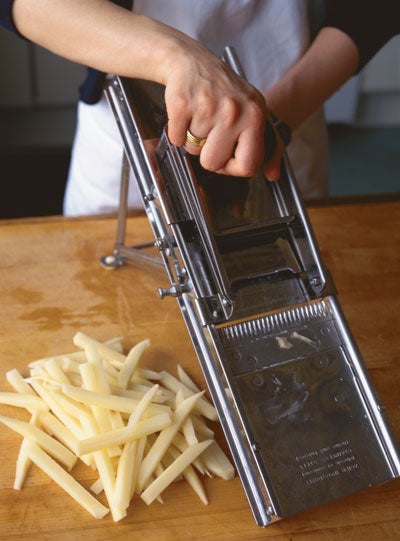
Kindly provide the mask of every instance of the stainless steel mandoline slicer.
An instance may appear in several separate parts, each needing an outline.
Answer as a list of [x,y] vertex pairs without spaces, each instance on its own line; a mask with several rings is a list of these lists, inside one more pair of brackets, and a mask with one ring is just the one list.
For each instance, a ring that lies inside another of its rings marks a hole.
[[[197,158],[170,144],[165,127],[167,123],[162,86],[148,81],[112,77],[105,91],[121,133],[125,151],[115,255],[103,258],[103,265],[116,266],[132,258],[164,266],[171,286],[159,290],[160,298],[169,295],[176,297],[216,408],[237,469],[257,524],[264,526],[276,520],[400,475],[399,451],[383,410],[340,308],[333,283],[322,260],[286,156],[282,176],[277,183],[267,182],[261,174],[247,179],[220,176],[203,170]],[[125,245],[125,227],[130,169],[134,174],[155,239],[153,244],[158,253],[152,254],[143,246]],[[233,51],[227,48],[224,57],[240,73]]]

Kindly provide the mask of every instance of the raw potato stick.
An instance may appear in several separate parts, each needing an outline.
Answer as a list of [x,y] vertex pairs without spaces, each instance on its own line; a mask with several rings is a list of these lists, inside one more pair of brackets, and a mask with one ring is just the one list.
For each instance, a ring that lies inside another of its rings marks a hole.
[[[62,392],[67,396],[77,401],[87,405],[100,407],[130,414],[135,410],[139,402],[139,400],[122,396],[108,395],[81,388],[74,387],[71,385],[62,384]],[[171,409],[162,404],[151,404],[148,411],[152,414],[167,412]],[[145,391],[149,391],[147,387]]]
[[135,462],[135,457],[137,450],[138,440],[126,443],[123,450],[118,465],[115,486],[115,505],[123,510],[127,509],[131,500],[132,486]]
[[[102,359],[96,346],[93,342],[89,342],[85,348],[88,362],[81,364],[80,369],[82,380],[82,387],[90,391],[98,392],[110,395],[111,391]],[[124,425],[120,412],[116,411],[112,411],[106,407],[91,405],[90,407],[101,434],[112,429],[122,428]],[[121,450],[119,446],[107,447],[109,457],[120,456]],[[115,513],[112,505],[111,511],[115,520]]]
[[15,389],[17,393],[24,394],[30,394],[36,396],[35,392],[30,385],[26,382],[17,369],[12,369],[6,373],[6,378],[10,385]]
[[124,362],[126,357],[121,353],[117,352],[115,349],[92,338],[82,332],[77,332],[73,339],[74,344],[79,347],[86,349],[87,344],[94,344],[96,347],[101,357],[108,361],[114,366],[119,369],[120,369]]
[[[188,445],[184,437],[181,433],[178,432],[175,436],[172,443],[182,454],[188,447]],[[208,473],[204,465],[202,458],[202,456],[200,456],[193,461],[193,466],[202,474],[208,474]]]
[[[97,362],[97,359],[93,359],[93,361],[80,365],[80,370],[82,378],[82,384],[86,389],[94,391],[101,390],[105,391],[108,385],[104,381],[100,381],[105,372],[99,377],[97,367],[93,364]],[[105,432],[110,431],[113,427],[113,422],[111,416],[111,412],[109,409],[91,405],[90,408],[97,424],[100,432]],[[120,456],[120,450],[118,446],[108,449],[109,456]],[[102,362],[98,358],[99,363]]]
[[19,452],[16,463],[15,471],[15,475],[13,487],[16,490],[22,490],[25,480],[30,468],[32,462],[28,454],[27,450],[27,446],[29,442],[25,437],[21,444]]
[[155,498],[160,495],[163,490],[172,483],[174,479],[184,471],[186,467],[190,465],[192,461],[200,455],[210,444],[212,440],[206,440],[206,441],[198,443],[193,446],[189,447],[158,477],[151,483],[141,495],[141,497],[148,505],[153,502]]
[[[133,389],[122,389],[118,387],[112,387],[112,395],[120,397],[129,398],[137,401],[141,400],[146,393],[147,389],[145,392],[132,390]],[[167,401],[169,398],[164,389],[158,389],[153,398],[153,402],[159,403],[161,404]]]
[[195,430],[198,435],[200,435],[204,436],[204,439],[213,439],[214,437],[214,431],[208,427],[204,421],[198,416],[195,414],[191,414],[190,417]]
[[[134,473],[135,458],[137,447],[137,440],[131,442],[127,442],[125,445],[118,463],[115,486],[116,505],[120,507],[121,509],[126,510],[129,504],[131,498],[133,477]],[[153,399],[159,387],[158,385],[154,385],[143,397],[136,409],[131,415],[128,422],[128,426],[133,426],[138,423]]]
[[[21,444],[16,464],[14,483],[14,488],[18,490],[22,489],[27,475],[30,469],[32,462],[29,457],[27,453],[27,446],[29,439],[24,437],[24,438]],[[38,415],[37,411],[33,411],[30,421],[31,425],[37,425],[38,419]]]
[[178,405],[173,415],[171,424],[161,431],[156,441],[144,459],[142,465],[139,475],[138,484],[139,490],[142,490],[145,486],[170,445],[182,424],[194,407],[203,393],[198,393],[187,398],[182,403]]
[[[113,520],[116,522],[120,520],[126,516],[114,503],[115,475],[114,469],[106,448],[104,448],[95,452],[90,455],[93,459],[97,470],[109,505]],[[96,434],[98,428],[94,418],[90,418],[82,417],[82,423],[86,430],[90,434]]]
[[3,404],[23,408],[31,410],[48,410],[49,408],[46,404],[40,397],[29,394],[25,394],[9,392],[0,392],[0,404]]
[[77,439],[69,428],[65,425],[56,417],[52,413],[48,411],[44,411],[39,413],[39,421],[43,427],[47,430],[48,433],[54,436],[62,443],[72,451],[76,454]]
[[156,381],[160,379],[160,377],[159,373],[153,370],[147,369],[139,366],[135,371],[134,376],[136,373],[140,379],[145,380],[154,380]]
[[102,482],[100,478],[98,478],[91,486],[90,488],[92,492],[93,492],[97,495],[98,495],[104,490],[103,487]]
[[158,383],[151,388],[145,394],[139,402],[135,410],[131,414],[128,422],[128,426],[132,426],[138,422],[144,414],[151,403],[153,399],[159,388]]
[[[90,390],[106,394],[110,394],[110,387],[104,367],[103,362],[97,349],[94,344],[91,343],[86,346],[86,351],[88,359],[88,363],[83,363],[80,368],[82,379],[83,377],[83,386]],[[89,366],[91,370],[84,371],[85,368],[89,369]],[[87,377],[85,381],[84,375]]]
[[31,385],[38,394],[48,405],[54,415],[73,433],[76,438],[81,439],[85,437],[85,435],[80,423],[74,418],[62,409],[47,390],[43,386],[43,384],[36,380],[31,381]]
[[64,411],[74,418],[79,419],[82,415],[87,417],[91,415],[90,409],[71,399],[67,396],[57,390],[49,390],[49,394],[52,398],[54,402],[52,403],[57,403],[60,409]]
[[126,510],[123,510],[118,507],[115,502],[115,473],[110,458],[104,448],[92,454],[104,489],[114,522],[117,522],[126,516]]
[[180,381],[194,393],[196,393],[200,391],[200,390],[190,377],[179,364],[177,367],[178,376]]
[[[51,358],[55,359],[57,361],[63,361],[67,358],[77,362],[87,362],[87,358],[84,350],[72,352],[44,358],[34,361],[28,364],[29,368],[42,364]],[[121,342],[122,338],[118,337],[110,339],[104,342],[104,345],[108,346],[114,349],[118,352],[122,352],[122,347]]]
[[[190,388],[186,387],[183,383],[169,373],[165,371],[160,371],[160,383],[164,385],[168,389],[176,393],[181,388],[183,392],[185,398],[192,395],[193,393]],[[216,421],[218,418],[215,408],[206,398],[202,397],[198,402],[196,406],[196,411],[199,411],[202,415],[210,420]]]
[[[203,484],[201,482],[192,465],[190,463],[182,472],[184,477],[199,497],[202,502],[206,505],[208,505],[208,501]],[[180,455],[179,451],[173,446],[170,446],[169,452],[173,458],[173,459],[177,459]],[[196,459],[191,462],[193,463]],[[200,458],[198,456],[197,460]]]
[[146,446],[147,436],[146,436],[138,440],[133,471],[131,487],[131,498],[132,498],[137,488],[138,478]]
[[235,471],[232,465],[225,454],[221,448],[215,440],[213,440],[209,448],[203,453],[202,458],[207,469],[209,471],[213,474],[218,476],[225,480],[233,479],[235,475]]
[[[195,444],[199,441],[195,432],[193,424],[191,419],[191,415],[188,415],[182,425],[181,429],[184,436],[189,446]],[[182,388],[180,388],[176,396],[176,405],[180,404],[184,400]]]
[[[44,389],[43,384],[37,380],[31,381],[31,385],[38,394],[48,405],[54,415],[74,436],[69,442],[69,447],[78,457],[77,448],[77,441],[85,437],[85,433],[80,422],[75,418],[70,415],[64,410],[62,408],[49,392]],[[81,457],[81,460],[88,465],[91,465],[90,457]]]
[[169,415],[165,414],[160,414],[139,422],[133,426],[129,426],[119,429],[112,430],[106,433],[100,433],[79,441],[77,444],[78,456],[85,455],[109,446],[122,444],[140,438],[145,435],[162,430],[169,426],[171,423],[171,419]]
[[62,444],[44,432],[39,428],[33,424],[22,421],[17,419],[13,419],[5,416],[0,416],[0,422],[1,422],[25,438],[34,442],[59,461],[63,463],[70,471],[77,461],[76,456]]
[[60,383],[70,383],[69,379],[60,367],[57,361],[53,358],[51,358],[44,363],[44,367],[52,379]]
[[27,453],[32,461],[59,485],[96,519],[102,518],[110,511],[94,497],[55,461],[50,457],[34,443],[30,442],[27,446]]
[[[21,490],[32,463],[26,452],[26,443],[25,438],[21,444],[16,462],[13,488],[16,490]],[[29,394],[35,396],[36,394],[32,388],[24,379],[17,369],[12,369],[6,373],[6,378],[10,385],[15,389],[17,393],[24,394]],[[32,415],[31,421],[36,420],[35,410],[27,410],[34,415]]]
[[122,388],[127,388],[129,382],[138,365],[141,356],[143,352],[148,348],[150,344],[150,340],[147,339],[140,342],[133,347],[129,352],[120,370],[118,378],[119,383]]

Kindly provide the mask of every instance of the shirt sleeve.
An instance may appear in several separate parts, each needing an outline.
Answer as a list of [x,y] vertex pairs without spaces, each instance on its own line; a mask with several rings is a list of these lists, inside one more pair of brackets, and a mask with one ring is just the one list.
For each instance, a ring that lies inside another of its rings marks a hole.
[[[105,76],[105,74],[94,69],[88,68],[87,71],[87,75],[83,83],[79,88],[79,94],[80,100],[86,103],[91,104],[95,103],[101,98]],[[1,26],[25,39],[18,31],[14,23],[12,15],[12,10],[13,0],[0,0],[0,26]],[[123,0],[119,3],[123,4]]]
[[398,15],[399,0],[358,0],[326,0],[324,26],[336,27],[346,33],[354,42],[358,49],[360,57],[360,62],[359,69],[362,69],[369,60],[395,35],[400,33],[400,18]]
[[[98,102],[102,94],[105,77],[105,74],[93,68],[88,68],[86,77],[79,89],[79,96],[80,100],[88,104],[93,104]],[[25,39],[18,31],[14,23],[12,16],[12,10],[13,0],[0,0],[0,25]],[[114,3],[128,9],[132,9],[132,0],[110,0]]]
[[0,0],[0,26],[2,26],[13,32],[18,34],[18,31],[15,26],[13,21],[12,14],[12,8],[13,0]]

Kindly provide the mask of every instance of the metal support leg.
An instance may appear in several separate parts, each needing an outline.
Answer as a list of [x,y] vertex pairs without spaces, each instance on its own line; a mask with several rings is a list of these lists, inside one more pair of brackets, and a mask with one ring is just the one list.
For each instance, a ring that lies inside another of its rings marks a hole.
[[100,259],[100,263],[104,268],[112,270],[124,264],[129,258],[160,267],[165,267],[162,260],[158,255],[143,252],[142,249],[154,246],[154,242],[146,242],[130,246],[125,245],[126,235],[126,226],[128,207],[129,179],[130,179],[130,165],[125,152],[123,152],[122,160],[119,204],[117,220],[117,231],[113,254],[104,256]]

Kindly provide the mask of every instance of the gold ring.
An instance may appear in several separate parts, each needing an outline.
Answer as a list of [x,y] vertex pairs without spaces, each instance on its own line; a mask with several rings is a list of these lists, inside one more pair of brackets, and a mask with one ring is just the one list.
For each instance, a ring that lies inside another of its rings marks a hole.
[[188,128],[186,131],[186,137],[189,142],[193,145],[199,147],[203,147],[206,141],[206,138],[202,138],[194,136],[189,130]]

